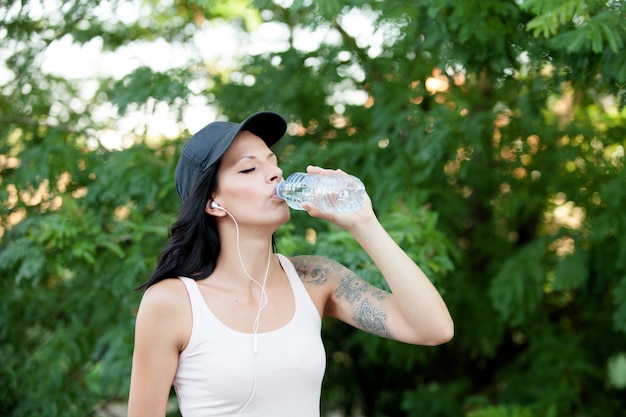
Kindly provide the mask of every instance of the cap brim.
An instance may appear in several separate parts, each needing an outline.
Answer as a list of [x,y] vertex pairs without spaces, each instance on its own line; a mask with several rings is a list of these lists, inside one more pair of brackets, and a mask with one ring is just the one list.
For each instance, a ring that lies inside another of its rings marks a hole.
[[264,140],[268,147],[270,147],[280,140],[287,130],[287,124],[283,117],[276,113],[272,112],[260,112],[252,115],[245,119],[240,125],[235,137],[242,131],[249,131]]

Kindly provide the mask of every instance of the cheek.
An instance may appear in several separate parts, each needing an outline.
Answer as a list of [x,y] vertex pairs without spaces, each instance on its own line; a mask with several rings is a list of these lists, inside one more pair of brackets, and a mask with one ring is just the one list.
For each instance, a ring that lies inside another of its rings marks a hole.
[[240,189],[233,194],[233,198],[234,198],[236,202],[246,204],[252,204],[256,199],[256,195],[253,190],[244,189]]
[[223,190],[223,194],[230,200],[236,203],[251,203],[258,199],[260,194],[259,188],[252,185],[248,183],[240,183],[233,187],[231,187],[227,190]]

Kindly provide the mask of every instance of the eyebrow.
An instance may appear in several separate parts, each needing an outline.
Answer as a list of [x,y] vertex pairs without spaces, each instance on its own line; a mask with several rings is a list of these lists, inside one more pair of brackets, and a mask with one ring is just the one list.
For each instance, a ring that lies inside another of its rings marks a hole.
[[[237,160],[240,161],[244,159],[256,159],[258,158],[254,155],[243,155]],[[278,159],[276,154],[273,152],[269,152],[271,153],[267,154],[267,159],[275,158]]]

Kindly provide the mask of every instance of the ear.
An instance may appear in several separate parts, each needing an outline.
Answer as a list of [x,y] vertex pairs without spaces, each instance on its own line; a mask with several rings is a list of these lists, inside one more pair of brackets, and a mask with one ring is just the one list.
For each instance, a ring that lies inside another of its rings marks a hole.
[[208,200],[205,206],[205,212],[210,215],[217,217],[223,217],[225,214],[224,210],[213,200],[211,199],[212,200]]

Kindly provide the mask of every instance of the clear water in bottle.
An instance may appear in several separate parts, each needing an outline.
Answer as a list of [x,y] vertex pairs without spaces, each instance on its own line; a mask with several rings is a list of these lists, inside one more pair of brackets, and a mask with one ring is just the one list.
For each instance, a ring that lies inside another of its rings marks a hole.
[[285,180],[277,185],[276,192],[277,196],[285,200],[290,207],[297,210],[303,210],[301,203],[310,201],[324,211],[338,213],[346,213],[358,210],[361,206],[365,198],[365,187],[359,179],[351,175],[339,174],[322,175],[301,173],[294,173]]

